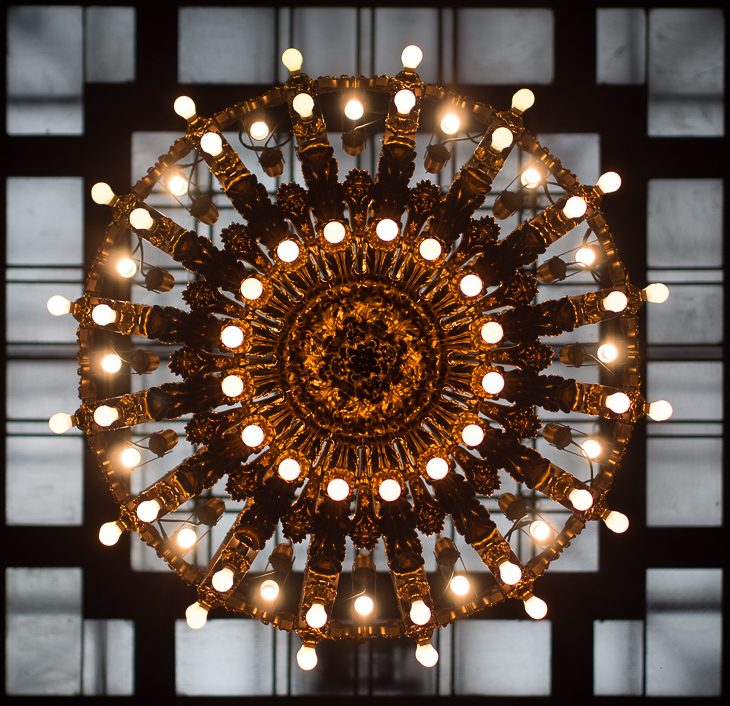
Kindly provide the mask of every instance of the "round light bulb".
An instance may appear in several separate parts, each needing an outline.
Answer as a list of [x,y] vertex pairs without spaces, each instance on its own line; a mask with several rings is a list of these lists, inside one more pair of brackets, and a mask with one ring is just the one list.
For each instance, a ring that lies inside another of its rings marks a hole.
[[523,185],[530,189],[534,189],[541,183],[543,176],[538,169],[531,167],[525,170],[520,176],[520,180]]
[[98,326],[105,326],[114,322],[117,320],[117,312],[106,304],[95,305],[92,311],[92,319]]
[[197,534],[192,528],[186,527],[178,530],[176,537],[177,544],[183,549],[189,549],[197,542]]
[[181,117],[187,120],[194,118],[196,114],[196,107],[194,101],[187,96],[179,96],[174,103],[174,111]]
[[408,45],[403,51],[401,57],[402,64],[405,69],[414,70],[421,63],[423,56],[422,50],[417,45]]
[[416,95],[410,90],[406,89],[402,89],[395,94],[394,101],[396,109],[400,115],[406,116],[410,114],[416,103]]
[[127,468],[135,468],[141,463],[141,454],[135,447],[130,447],[121,452],[120,458],[122,465]]
[[221,341],[224,346],[233,349],[240,347],[244,341],[244,332],[239,326],[229,325],[223,328],[221,332]]
[[292,240],[284,240],[277,245],[277,257],[284,262],[290,263],[295,261],[299,255],[300,249],[297,243]]
[[651,303],[662,303],[666,301],[669,295],[669,288],[665,285],[661,283],[652,283],[643,290],[646,300]]
[[109,354],[102,359],[101,366],[104,371],[110,373],[114,373],[118,372],[121,368],[122,362],[121,358],[116,354]]
[[429,477],[434,480],[439,480],[444,478],[449,472],[449,465],[445,458],[435,457],[429,460],[426,465],[426,472]]
[[303,120],[311,117],[313,113],[314,103],[312,96],[306,93],[300,93],[293,98],[292,107],[299,115]]
[[251,448],[255,448],[259,446],[263,443],[265,436],[264,430],[258,424],[252,424],[246,426],[242,431],[241,436],[243,443]]
[[421,626],[427,624],[431,619],[431,610],[422,599],[415,599],[411,604],[409,613],[411,621],[415,624]]
[[96,204],[103,205],[107,205],[112,203],[116,197],[110,186],[102,181],[94,185],[91,190],[91,195],[92,199]]
[[628,304],[628,299],[624,293],[617,291],[613,291],[602,300],[602,306],[607,311],[618,313],[624,310]]
[[541,599],[533,595],[524,601],[524,606],[527,613],[531,618],[538,620],[544,618],[547,613],[547,604]]
[[522,579],[522,571],[520,567],[510,561],[506,560],[499,564],[499,571],[501,580],[508,585],[516,585]]
[[228,397],[234,398],[238,397],[243,393],[245,385],[243,379],[235,375],[228,375],[222,380],[221,385],[222,392]]
[[647,414],[653,421],[661,422],[659,421],[665,421],[671,417],[673,412],[672,404],[665,400],[658,400],[660,401],[653,402],[649,404]]
[[188,189],[188,181],[183,176],[177,175],[169,179],[167,183],[167,187],[172,194],[176,196],[181,196],[187,193]]
[[259,120],[252,123],[249,129],[249,133],[252,139],[260,141],[265,139],[269,134],[269,129],[267,124],[263,120]]
[[326,490],[327,494],[332,500],[337,501],[345,500],[348,496],[350,491],[349,485],[343,478],[336,478],[329,482]]
[[305,671],[310,671],[316,667],[318,661],[315,648],[303,645],[297,653],[296,657],[298,666]]
[[513,142],[514,137],[512,132],[507,128],[503,126],[494,130],[491,137],[491,147],[494,151],[499,152],[510,146]]
[[597,352],[597,356],[600,361],[604,363],[608,363],[612,362],[616,360],[618,356],[618,350],[616,346],[610,343],[608,344],[603,344],[598,348]]
[[255,277],[249,277],[242,282],[240,289],[241,295],[247,300],[252,301],[259,298],[263,292],[263,286],[260,280]]
[[631,406],[631,400],[624,392],[618,392],[607,396],[606,401],[606,407],[613,412],[617,414],[624,414]]
[[135,208],[129,215],[129,220],[130,224],[134,229],[141,230],[150,230],[154,225],[154,220],[148,211],[143,208]]
[[621,185],[621,177],[615,172],[607,172],[600,177],[596,185],[598,189],[599,189],[605,194],[611,193],[617,191]]
[[222,140],[219,134],[215,132],[209,132],[204,134],[200,140],[200,148],[206,153],[214,157],[220,155],[223,150],[223,145]]
[[279,593],[280,589],[278,583],[274,580],[269,579],[264,581],[261,585],[260,592],[263,599],[267,601],[272,601],[276,599]]
[[119,275],[127,279],[131,278],[136,274],[137,270],[137,266],[134,260],[125,257],[120,259],[117,264],[116,268]]
[[300,71],[303,61],[303,57],[300,51],[294,48],[289,48],[283,52],[281,59],[285,67],[292,73]]
[[587,439],[580,445],[585,456],[590,459],[595,459],[599,457],[602,452],[602,448],[601,444],[597,441],[593,439]]
[[512,100],[511,107],[518,112],[523,112],[531,107],[534,103],[535,98],[533,93],[530,89],[524,88],[519,90],[513,95]]
[[101,405],[94,410],[93,417],[94,421],[98,426],[103,427],[111,426],[114,422],[118,420],[120,415],[119,410],[115,407],[105,405]]
[[392,502],[396,500],[400,497],[402,492],[401,485],[395,479],[387,479],[379,484],[378,493],[382,499],[387,502]]
[[447,135],[454,135],[459,131],[461,122],[457,114],[449,113],[442,118],[440,126],[442,132]]
[[355,610],[358,614],[362,616],[366,616],[371,614],[374,608],[374,603],[371,597],[365,595],[361,595],[355,600],[354,605]]
[[328,617],[323,603],[316,600],[308,610],[305,616],[305,620],[309,626],[314,629],[321,629],[326,623]]
[[213,574],[211,583],[215,590],[222,593],[229,591],[233,586],[235,575],[234,571],[230,567],[225,567]]
[[442,249],[441,245],[438,240],[431,238],[426,238],[419,244],[419,253],[426,261],[435,261],[441,255]]
[[434,667],[438,662],[439,656],[437,650],[429,643],[417,644],[415,655],[418,662],[423,666],[429,668]]
[[466,576],[457,574],[451,578],[449,585],[450,590],[456,595],[461,596],[467,595],[471,588],[469,580]]
[[65,432],[73,426],[73,420],[72,416],[65,413],[56,413],[49,418],[49,427],[53,433],[60,434]]
[[99,532],[99,539],[102,544],[106,546],[112,546],[116,544],[122,534],[123,530],[117,522],[113,522],[108,522],[101,525]]
[[386,242],[394,240],[399,235],[399,226],[394,220],[386,218],[379,221],[376,227],[376,235],[382,240]]
[[575,256],[575,262],[584,266],[589,267],[594,263],[596,259],[596,255],[594,250],[590,247],[581,247],[576,251]]
[[460,280],[460,289],[463,294],[468,297],[473,297],[478,295],[482,290],[483,286],[483,282],[480,277],[474,274],[467,274]]
[[529,534],[535,541],[541,544],[550,539],[553,535],[553,529],[548,523],[542,520],[534,520],[529,527]]
[[481,336],[484,341],[489,344],[497,344],[502,340],[503,334],[503,327],[497,322],[491,321],[484,324],[481,329]]
[[54,295],[47,300],[47,309],[53,316],[59,316],[70,313],[72,306],[71,301],[60,295]]
[[479,445],[484,440],[484,431],[479,425],[473,424],[468,424],[463,429],[461,433],[462,440],[467,446],[474,447]]
[[358,120],[362,117],[364,113],[364,109],[363,105],[358,99],[352,99],[347,102],[344,109],[344,112],[347,118],[351,120]]
[[155,499],[144,501],[137,506],[136,512],[137,516],[140,521],[150,523],[157,519],[161,506],[160,502]]
[[206,624],[207,620],[208,609],[202,606],[198,601],[187,608],[186,613],[186,622],[191,629],[200,629]]
[[574,196],[568,199],[562,211],[563,214],[566,218],[571,219],[579,218],[585,214],[587,209],[587,202],[582,197]]
[[569,492],[568,499],[577,511],[585,511],[592,507],[594,500],[592,494],[587,489],[574,489]]
[[623,533],[629,528],[629,521],[627,516],[622,513],[615,511],[611,511],[603,518],[607,527],[612,531],[616,533]]
[[505,382],[503,377],[499,372],[491,371],[484,375],[482,382],[483,389],[489,394],[497,394],[503,390]]
[[285,458],[278,464],[278,474],[284,481],[294,481],[300,476],[301,468],[299,462],[291,458]]
[[337,244],[343,241],[346,236],[346,230],[344,225],[338,221],[330,221],[323,227],[323,236],[330,244]]

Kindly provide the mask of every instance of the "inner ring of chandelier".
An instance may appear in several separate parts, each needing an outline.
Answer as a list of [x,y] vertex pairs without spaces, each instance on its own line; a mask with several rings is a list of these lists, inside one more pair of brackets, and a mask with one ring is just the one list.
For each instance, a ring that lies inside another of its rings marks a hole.
[[393,285],[371,282],[345,283],[322,292],[292,314],[283,345],[284,370],[295,414],[327,436],[345,437],[356,443],[367,438],[392,438],[420,423],[443,383],[444,369],[441,327],[426,301],[417,301]]

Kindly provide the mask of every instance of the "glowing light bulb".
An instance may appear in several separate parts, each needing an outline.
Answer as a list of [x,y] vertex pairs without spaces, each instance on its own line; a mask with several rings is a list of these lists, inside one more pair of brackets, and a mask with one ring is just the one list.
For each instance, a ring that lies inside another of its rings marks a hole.
[[297,112],[302,119],[307,119],[311,117],[313,113],[314,103],[312,96],[306,93],[301,93],[294,97],[292,103],[292,107],[295,112]]
[[618,350],[616,346],[610,343],[608,344],[603,344],[598,348],[597,352],[597,356],[600,361],[605,363],[609,363],[615,361],[618,356]]
[[520,176],[520,180],[523,185],[530,189],[534,189],[541,183],[543,176],[538,169],[531,167],[525,170]]
[[538,543],[541,544],[552,538],[553,534],[553,529],[548,523],[542,520],[534,520],[529,527],[529,533],[534,540]]
[[222,392],[228,397],[235,398],[242,394],[245,386],[243,379],[235,375],[228,375],[222,380],[221,385]]
[[497,322],[491,321],[484,324],[481,329],[481,336],[484,341],[489,344],[497,344],[502,340],[503,334],[503,327]]
[[305,616],[305,620],[310,627],[314,629],[320,629],[327,623],[327,614],[323,603],[318,601],[314,601],[308,610]]
[[294,48],[289,48],[283,52],[281,59],[285,67],[292,73],[300,72],[303,61],[303,57],[300,51]]
[[93,417],[95,423],[101,427],[107,427],[109,426],[119,419],[120,414],[118,408],[105,405],[101,405],[94,410]]
[[110,373],[114,373],[118,372],[121,368],[122,364],[122,360],[118,355],[114,354],[109,354],[102,359],[101,364],[102,369],[106,372]]
[[507,128],[503,126],[494,130],[491,137],[491,148],[497,152],[501,152],[512,144],[514,137],[512,132]]
[[467,577],[463,575],[457,574],[451,578],[449,585],[450,590],[456,595],[461,596],[467,595],[471,588],[470,583]]
[[442,247],[438,240],[431,238],[426,238],[419,244],[419,253],[426,261],[433,261],[439,258],[442,251]]
[[484,431],[478,424],[468,424],[463,429],[461,433],[462,440],[467,446],[474,447],[479,445],[484,440]]
[[174,112],[186,120],[190,120],[196,116],[196,107],[194,101],[187,96],[180,96],[174,101]]
[[119,275],[123,277],[128,279],[134,276],[137,271],[137,267],[135,261],[130,258],[121,258],[118,262],[116,268]]
[[349,484],[343,478],[335,478],[328,484],[326,492],[331,499],[335,501],[340,501],[344,500],[348,497],[350,490]]
[[621,185],[621,177],[615,172],[607,172],[600,177],[596,185],[598,189],[599,189],[605,194],[611,193],[617,191]]
[[652,283],[642,290],[647,301],[651,303],[662,303],[666,301],[669,295],[669,290],[667,286],[661,283]]
[[426,465],[426,472],[429,477],[434,480],[439,480],[444,478],[449,472],[449,465],[445,458],[435,457],[429,460]]
[[508,585],[516,585],[522,579],[522,571],[520,567],[508,560],[505,560],[498,565],[501,580]]
[[178,530],[176,537],[177,544],[183,549],[189,549],[197,542],[197,534],[192,528],[186,527]]
[[602,452],[602,448],[601,444],[597,441],[593,439],[586,439],[580,446],[585,456],[590,459],[595,459],[599,457]]
[[399,235],[399,226],[394,220],[387,218],[379,221],[376,227],[376,235],[382,240],[386,242],[394,240]]
[[538,620],[544,618],[547,613],[547,604],[541,599],[533,595],[524,601],[524,606],[527,613],[531,618]]
[[247,300],[252,301],[259,298],[263,292],[263,286],[260,280],[255,277],[249,277],[242,282],[240,289],[241,295]]
[[211,582],[215,590],[222,593],[229,591],[233,586],[235,575],[233,570],[227,566],[214,573]]
[[255,448],[259,446],[263,443],[265,436],[264,430],[257,424],[246,425],[241,434],[241,437],[244,444],[252,448]]
[[186,613],[186,622],[191,629],[200,629],[206,624],[207,620],[208,609],[206,608],[198,602],[196,602],[187,608]]
[[181,196],[188,192],[188,181],[183,176],[177,175],[169,179],[167,183],[167,187],[172,194],[176,196]]
[[449,113],[442,118],[440,126],[442,132],[447,135],[454,135],[459,131],[461,122],[457,114]]
[[628,304],[628,299],[624,293],[617,291],[613,291],[602,300],[602,306],[607,311],[618,313],[624,310]]
[[387,479],[379,484],[378,493],[382,499],[387,502],[392,502],[396,500],[401,496],[402,490],[400,485],[395,479]]
[[497,394],[503,390],[505,382],[503,377],[499,372],[491,371],[484,375],[482,382],[483,389],[489,394]]
[[623,414],[631,407],[631,399],[623,392],[617,392],[606,397],[606,407],[616,414]]
[[417,645],[415,655],[418,662],[423,666],[429,668],[434,667],[438,662],[439,656],[437,651],[429,642],[423,643]]
[[92,311],[92,319],[98,326],[104,326],[112,323],[117,320],[117,312],[106,304],[95,305]]
[[417,625],[426,625],[431,619],[431,610],[422,599],[415,599],[411,604],[409,614],[412,622]]
[[612,531],[616,533],[623,533],[629,528],[629,521],[625,514],[615,511],[611,511],[603,518],[607,527]]
[[592,494],[587,489],[574,489],[569,492],[568,499],[577,511],[585,511],[592,507],[594,500]]
[[149,523],[157,519],[161,506],[160,502],[155,499],[144,501],[138,505],[136,510],[137,518],[141,521]]
[[62,434],[73,426],[73,418],[69,415],[65,413],[56,413],[49,418],[49,427],[53,433]]
[[54,295],[47,300],[47,309],[53,316],[60,316],[64,314],[70,313],[72,306],[70,301],[61,295]]
[[304,645],[299,650],[296,657],[298,666],[305,671],[310,671],[316,667],[318,661],[315,648]]
[[417,45],[408,45],[403,51],[401,57],[402,64],[405,69],[414,70],[421,63],[423,56],[422,50]]
[[290,263],[295,261],[299,255],[300,249],[297,243],[292,240],[284,240],[279,243],[277,247],[277,257],[284,262]]
[[276,599],[279,593],[280,589],[278,583],[274,580],[269,579],[264,581],[261,585],[260,592],[263,599],[267,601],[272,601]]
[[123,532],[123,530],[117,522],[113,522],[108,522],[101,525],[99,532],[99,539],[102,544],[106,546],[112,546],[116,544]]
[[584,266],[589,267],[594,263],[596,259],[596,255],[594,250],[590,247],[581,247],[576,251],[575,256],[575,262]]
[[135,468],[141,463],[141,454],[135,447],[130,447],[121,452],[120,458],[122,465],[127,468]]
[[587,202],[582,197],[574,196],[568,199],[562,211],[563,214],[566,218],[571,219],[579,218],[585,214],[587,209]]
[[358,120],[362,117],[364,113],[364,109],[363,105],[358,99],[352,99],[347,102],[344,109],[344,112],[347,118],[351,120]]
[[129,216],[130,225],[135,229],[140,230],[150,230],[154,225],[154,220],[148,211],[143,208],[137,208],[132,210]]
[[330,244],[337,244],[343,241],[346,236],[346,230],[344,225],[338,221],[330,221],[323,227],[323,236]]
[[406,89],[402,89],[395,94],[394,101],[398,113],[405,116],[409,114],[416,104],[416,95],[410,90]]
[[202,151],[214,157],[220,155],[223,150],[223,145],[222,140],[219,134],[215,132],[209,132],[204,134],[200,140],[200,147]]
[[468,297],[473,297],[478,295],[482,290],[483,286],[483,282],[480,277],[474,274],[468,274],[462,278],[460,282],[460,289],[463,294]]
[[99,182],[94,185],[91,190],[91,195],[92,199],[96,204],[103,205],[109,205],[115,200],[116,196],[109,185],[103,182]]
[[269,129],[267,124],[263,120],[259,120],[252,123],[249,129],[249,133],[252,139],[260,141],[265,139],[269,134]]
[[354,605],[355,610],[359,615],[366,616],[371,614],[374,608],[374,603],[371,597],[365,595],[361,595],[355,600]]
[[293,481],[297,479],[301,472],[301,466],[297,460],[290,458],[285,458],[278,464],[278,473],[281,478],[286,481]]
[[518,90],[513,96],[512,99],[511,107],[518,112],[523,112],[531,107],[534,103],[535,98],[533,92],[526,88]]
[[224,346],[233,349],[240,347],[243,343],[244,339],[244,333],[242,329],[237,326],[229,325],[222,329],[221,334],[221,341]]
[[653,402],[649,404],[647,414],[654,421],[664,421],[668,419],[672,416],[673,410],[672,406],[667,400],[658,400],[660,401]]

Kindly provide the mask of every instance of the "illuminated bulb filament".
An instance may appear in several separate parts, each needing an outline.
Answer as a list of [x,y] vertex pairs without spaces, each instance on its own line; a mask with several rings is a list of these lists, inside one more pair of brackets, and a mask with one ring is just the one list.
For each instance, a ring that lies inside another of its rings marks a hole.
[[268,126],[265,121],[260,120],[252,123],[249,129],[249,133],[252,138],[259,141],[263,140],[268,136],[269,132]]
[[491,321],[484,324],[481,329],[481,336],[484,341],[489,344],[497,344],[502,340],[503,334],[503,327],[497,322]]
[[595,459],[599,457],[602,452],[602,448],[601,444],[597,441],[593,439],[587,439],[581,444],[581,448],[586,457],[590,459]]
[[278,583],[274,580],[269,579],[264,581],[261,585],[260,592],[263,599],[267,601],[272,601],[276,599],[279,593],[280,589]]
[[118,261],[116,269],[119,275],[123,277],[128,279],[132,277],[136,274],[137,270],[137,266],[134,260],[130,258],[123,258]]
[[448,113],[441,121],[440,126],[443,133],[447,135],[454,135],[460,130],[460,120],[458,116],[452,113]]
[[230,325],[223,328],[221,332],[221,341],[224,346],[233,349],[240,347],[243,343],[244,339],[244,333],[242,329],[236,326]]
[[285,240],[280,242],[277,248],[277,257],[284,262],[290,263],[295,261],[299,255],[300,249],[297,243],[292,240]]
[[590,247],[581,247],[576,251],[575,256],[575,262],[584,266],[589,267],[594,263],[596,259],[596,255],[594,250]]
[[366,616],[371,614],[374,608],[374,603],[371,597],[365,595],[361,595],[356,599],[354,603],[354,607],[356,611],[359,615]]
[[504,378],[500,372],[492,371],[483,376],[482,383],[483,390],[489,394],[495,395],[502,391],[505,383]]
[[419,244],[419,253],[426,261],[435,261],[441,255],[442,249],[441,245],[438,240],[431,238],[426,238]]
[[385,218],[379,221],[376,227],[376,235],[382,240],[386,242],[394,240],[399,235],[399,226],[394,220]]
[[114,354],[109,354],[103,358],[101,363],[102,369],[106,372],[110,373],[114,373],[118,372],[121,368],[122,364],[122,360],[118,355]]
[[189,549],[197,542],[197,534],[192,528],[186,527],[179,530],[176,536],[176,540],[179,546],[183,549]]
[[221,385],[222,392],[228,397],[234,398],[238,397],[243,393],[245,385],[243,379],[235,375],[228,375],[222,380]]
[[263,443],[265,436],[264,430],[257,424],[246,425],[241,434],[241,437],[244,444],[252,448],[255,448],[259,446]]
[[473,297],[478,295],[482,290],[483,286],[483,282],[479,276],[474,274],[468,274],[462,278],[460,282],[460,289],[463,294],[468,297]]
[[327,494],[332,500],[337,501],[345,500],[348,496],[350,491],[349,485],[343,478],[334,478],[328,485],[326,490]]
[[135,468],[141,463],[141,453],[135,448],[131,447],[126,449],[121,453],[120,457],[122,465],[127,468]]
[[553,536],[553,529],[548,523],[542,520],[534,520],[529,527],[529,533],[534,540],[540,544],[544,543]]
[[533,189],[537,187],[541,182],[543,178],[542,174],[536,168],[527,168],[522,174],[520,178],[521,183],[528,188]]
[[244,298],[250,301],[253,301],[259,298],[263,292],[263,286],[260,280],[255,277],[249,277],[243,281],[240,288],[241,294]]
[[169,179],[167,183],[168,188],[171,193],[176,196],[181,196],[188,192],[188,181],[184,177],[177,175]]
[[449,584],[450,589],[455,595],[464,596],[470,591],[470,583],[467,577],[463,575],[454,575]]
[[429,477],[434,480],[439,480],[444,478],[449,472],[449,464],[444,458],[438,457],[434,457],[429,460],[426,465],[426,472]]
[[346,117],[351,120],[358,120],[363,117],[364,112],[364,108],[362,104],[359,100],[355,99],[351,99],[346,103],[344,110]]
[[395,479],[385,479],[379,486],[378,493],[383,500],[387,502],[392,502],[396,500],[400,497],[402,490],[400,484]]
[[479,445],[484,440],[484,431],[478,424],[469,424],[464,427],[461,434],[462,440],[467,446],[474,447]]
[[330,221],[324,226],[323,233],[325,240],[332,244],[337,244],[343,241],[346,236],[346,230],[344,225],[338,221]]
[[278,473],[281,478],[286,481],[293,481],[297,479],[301,472],[301,466],[297,460],[290,458],[285,458],[278,464]]
[[616,360],[618,356],[618,350],[616,346],[612,344],[603,344],[598,348],[597,352],[597,356],[600,361],[606,363],[612,362]]

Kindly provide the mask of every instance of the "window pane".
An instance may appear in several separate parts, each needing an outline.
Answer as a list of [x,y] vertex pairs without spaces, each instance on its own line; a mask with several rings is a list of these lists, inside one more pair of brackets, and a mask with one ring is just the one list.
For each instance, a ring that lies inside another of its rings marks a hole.
[[670,288],[670,298],[664,305],[647,305],[648,335],[648,342],[661,344],[674,343],[698,343],[717,344],[723,341],[723,287],[718,285],[685,285],[673,284]]
[[22,284],[10,284],[6,285],[7,338],[8,342],[31,342],[35,343],[64,342],[76,342],[77,323],[70,314],[57,317],[49,314],[45,305],[51,296],[58,294],[64,296],[72,302],[81,294],[81,287],[77,285],[39,284]]
[[718,362],[657,362],[648,362],[647,369],[647,400],[666,399],[670,401],[673,407],[672,421],[694,420],[714,420],[722,418],[722,364]]
[[558,155],[563,164],[567,165],[583,184],[595,184],[600,175],[600,135],[596,133],[541,133],[537,136],[540,143],[554,155]]
[[616,9],[602,9],[597,10],[596,22],[597,50],[596,83],[601,84],[643,84],[645,79],[645,60],[646,48],[645,29],[646,19],[644,10],[624,8]]
[[356,34],[356,8],[297,8],[293,9],[293,46],[302,52],[304,59],[303,69],[310,77],[325,76],[338,76],[344,74],[355,75],[357,71],[356,54],[357,47]]
[[612,620],[608,621],[594,621],[594,695],[641,695],[643,683],[643,622],[636,620]]
[[125,620],[84,620],[84,643],[83,694],[88,695],[132,695],[134,691],[134,622]]
[[136,44],[135,9],[130,7],[88,7],[86,11],[86,58],[86,82],[122,83],[135,81],[135,52]]

